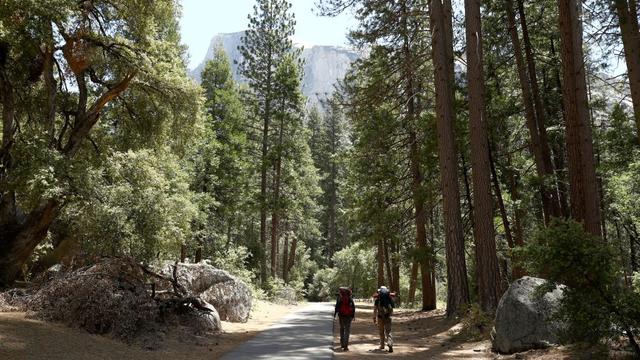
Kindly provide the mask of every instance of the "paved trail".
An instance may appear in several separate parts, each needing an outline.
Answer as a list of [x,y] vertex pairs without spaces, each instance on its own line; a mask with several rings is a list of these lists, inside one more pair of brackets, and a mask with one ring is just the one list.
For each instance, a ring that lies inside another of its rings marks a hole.
[[318,360],[330,360],[333,356],[332,344],[333,340],[332,331],[332,325],[333,305],[329,303],[312,303],[286,316],[282,320],[222,357],[223,360],[259,359]]

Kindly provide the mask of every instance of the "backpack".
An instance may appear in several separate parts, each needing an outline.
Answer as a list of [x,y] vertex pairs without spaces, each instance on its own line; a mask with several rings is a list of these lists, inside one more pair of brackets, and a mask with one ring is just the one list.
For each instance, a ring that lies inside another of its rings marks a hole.
[[390,291],[386,288],[382,288],[378,293],[378,313],[380,317],[386,318],[390,317],[393,311],[394,304],[393,303]]
[[340,303],[338,312],[341,316],[345,316],[352,317],[353,315],[353,309],[350,304],[351,304],[351,289],[344,287],[339,288]]

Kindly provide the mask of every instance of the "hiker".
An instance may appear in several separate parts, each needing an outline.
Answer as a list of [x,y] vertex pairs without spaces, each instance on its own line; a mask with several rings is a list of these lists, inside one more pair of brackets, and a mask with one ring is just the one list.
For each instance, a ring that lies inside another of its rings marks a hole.
[[393,340],[391,332],[391,316],[395,305],[392,298],[392,294],[386,286],[381,286],[375,295],[373,318],[374,323],[378,325],[380,340],[380,345],[379,349],[383,350],[385,347],[385,338],[389,349],[389,353],[393,353]]
[[342,351],[349,351],[348,347],[351,323],[355,316],[355,305],[352,296],[352,292],[350,288],[346,287],[340,287],[335,307],[334,318],[336,314],[338,314],[340,327],[340,340]]

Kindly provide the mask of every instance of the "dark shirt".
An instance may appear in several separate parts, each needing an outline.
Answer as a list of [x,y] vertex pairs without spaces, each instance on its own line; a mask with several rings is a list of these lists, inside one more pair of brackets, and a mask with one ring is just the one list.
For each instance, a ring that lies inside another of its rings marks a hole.
[[[374,302],[374,317],[383,318],[383,315],[379,313],[378,309],[379,307],[380,299],[378,298],[376,298]],[[395,304],[392,297],[390,300],[390,304],[389,304],[392,309],[395,307]],[[386,316],[389,317],[390,314]]]

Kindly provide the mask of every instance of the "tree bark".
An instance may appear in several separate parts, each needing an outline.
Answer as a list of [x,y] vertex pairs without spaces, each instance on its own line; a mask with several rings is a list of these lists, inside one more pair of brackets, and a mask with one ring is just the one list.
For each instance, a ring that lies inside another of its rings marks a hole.
[[636,0],[614,0],[615,4],[615,8],[618,19],[622,40],[624,50],[630,88],[637,134],[638,138],[638,143],[640,143],[640,34],[638,20],[638,12]]
[[399,240],[395,240],[390,246],[393,252],[393,256],[391,256],[392,272],[393,276],[392,277],[392,282],[393,280],[392,287],[393,291],[395,291],[396,295],[396,303],[399,307],[401,305],[403,300],[402,297],[400,283],[400,267],[401,265]]
[[469,116],[471,151],[471,159],[474,202],[474,208],[473,212],[476,267],[476,276],[478,288],[480,306],[485,312],[493,313],[497,307],[502,292],[501,288],[500,273],[496,249],[493,219],[493,200],[491,194],[491,171],[489,151],[488,126],[485,111],[485,103],[483,43],[480,8],[482,0],[465,0],[465,8],[467,51],[467,67],[469,103]]
[[385,238],[383,241],[383,248],[384,260],[385,268],[387,276],[386,286],[392,291],[395,291],[394,286],[395,283],[394,278],[394,274],[392,270],[390,253],[389,244],[388,242]]
[[[412,193],[416,231],[416,242],[417,248],[426,255],[427,249],[426,220],[424,208],[424,200],[422,194],[422,188],[423,176],[420,167],[420,153],[415,126],[417,112],[416,105],[416,90],[414,83],[415,71],[413,57],[410,44],[409,28],[407,23],[409,15],[406,2],[403,2],[402,24],[403,50],[404,63],[403,66],[403,73],[407,111],[404,124],[409,136],[409,146],[408,150],[410,171],[412,178]],[[421,278],[423,286],[422,297],[422,311],[432,310],[436,308],[435,299],[435,295],[431,294],[436,290],[428,284],[431,277],[430,270],[426,257],[420,259]],[[410,295],[410,301],[413,302],[415,294],[415,280],[413,291]],[[415,262],[412,269],[412,275],[418,271]]]
[[269,132],[271,116],[271,89],[272,75],[271,66],[272,55],[270,51],[268,58],[267,68],[269,69],[266,78],[267,86],[265,98],[265,107],[263,115],[263,121],[261,155],[261,174],[260,197],[260,243],[261,247],[260,266],[260,275],[261,283],[265,286],[267,279],[267,268],[266,259],[267,239],[266,230],[268,204],[267,199],[267,181],[269,141]]
[[[468,169],[466,161],[464,152],[460,152],[460,157],[462,168],[463,181],[465,193],[464,194],[468,208],[469,220],[471,232],[475,227],[475,220],[473,216],[474,209],[471,192],[471,188],[470,184],[469,177],[467,170]],[[466,233],[466,230],[463,226],[463,233]]]
[[[524,212],[520,205],[519,184],[516,171],[511,168],[510,159],[509,160],[507,175],[507,184],[514,209],[514,242],[516,247],[521,247],[525,244],[523,227],[522,223],[524,216]],[[520,266],[512,264],[512,279],[518,279],[526,275],[526,271]],[[512,259],[514,263],[518,261],[517,257]]]
[[[292,241],[291,248],[289,255],[289,259],[287,262],[288,266],[287,273],[288,275],[291,271],[291,270],[295,264],[295,259],[297,248],[297,242],[298,240],[296,236],[294,236]],[[289,277],[289,275],[286,276]]]
[[15,114],[14,91],[3,69],[0,75],[0,98],[2,101],[2,119],[3,123],[2,142],[0,150],[0,227],[9,225],[16,221],[16,210],[15,193],[8,189],[9,182],[8,178],[12,163],[11,152],[14,142],[13,136],[15,131]]
[[384,256],[383,243],[382,238],[379,238],[377,242],[377,286],[378,288],[383,285],[384,285]]
[[417,279],[419,267],[419,261],[415,260],[412,263],[411,271],[410,275],[409,286],[408,301],[411,305],[415,303],[415,294],[417,286]]
[[288,277],[289,273],[288,272],[289,269],[288,264],[288,257],[289,237],[288,228],[286,220],[285,219],[284,241],[282,259],[282,271],[283,281],[287,284],[289,280]]
[[4,234],[0,242],[0,287],[9,285],[20,276],[23,266],[29,258],[38,244],[44,240],[50,226],[55,219],[59,209],[59,204],[54,200],[49,200],[43,202],[35,209],[29,213],[24,222],[10,226],[6,226],[0,227],[0,233]]
[[566,139],[569,163],[570,198],[572,217],[578,221],[583,222],[585,230],[594,235],[601,236],[601,217],[594,160],[593,141],[591,126],[588,115],[589,107],[587,94],[581,22],[579,17],[581,2],[574,0],[558,0],[560,32],[562,49],[563,91],[567,133]]
[[505,237],[509,248],[513,249],[515,246],[511,229],[511,225],[509,220],[500,185],[492,154],[490,153],[490,161],[492,177],[494,187],[494,191],[498,204],[503,224],[505,231]]
[[629,224],[626,224],[623,226],[628,235],[629,241],[630,262],[631,272],[635,272],[639,271],[640,267],[638,263],[637,252],[637,247],[639,239],[638,232],[634,224],[633,223]]
[[183,244],[181,244],[180,249],[180,263],[184,263],[186,260],[186,246]]
[[337,153],[337,141],[336,137],[337,133],[336,124],[336,120],[332,115],[330,125],[330,138],[331,152],[329,178],[329,191],[328,222],[329,220],[328,226],[329,258],[331,262],[337,247],[337,222],[336,218],[337,208],[337,189],[336,182],[337,174],[336,161],[334,157]]
[[453,70],[453,45],[452,12],[450,0],[430,0],[431,7],[430,11],[432,35],[432,52],[436,90],[437,139],[442,191],[443,195],[443,210],[448,286],[447,316],[454,316],[469,300],[469,294],[460,209],[460,200],[456,156],[456,147],[454,131],[453,96],[454,75]]
[[282,147],[284,128],[284,120],[280,119],[280,126],[278,138],[277,151],[278,152],[275,165],[274,192],[274,202],[272,211],[271,226],[271,277],[277,277],[277,258],[278,230],[280,218],[280,193],[281,181],[282,159]]

